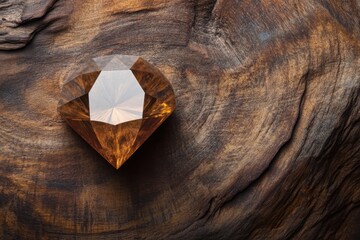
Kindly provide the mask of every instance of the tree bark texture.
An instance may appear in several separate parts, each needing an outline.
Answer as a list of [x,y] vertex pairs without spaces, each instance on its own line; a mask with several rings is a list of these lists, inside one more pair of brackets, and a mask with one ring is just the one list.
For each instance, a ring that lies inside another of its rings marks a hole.
[[[0,139],[0,239],[290,239],[360,239],[360,2],[356,0],[262,0],[124,0],[120,1],[94,0],[0,0]],[[61,86],[67,78],[78,71],[82,63],[93,57],[109,54],[141,55],[160,69],[173,85],[177,103],[175,112],[118,171],[109,164],[66,125],[57,112]]]

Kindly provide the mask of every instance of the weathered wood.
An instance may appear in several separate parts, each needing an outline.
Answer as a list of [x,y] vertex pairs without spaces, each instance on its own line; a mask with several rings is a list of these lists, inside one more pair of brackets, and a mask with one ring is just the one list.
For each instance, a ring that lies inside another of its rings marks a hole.
[[[61,7],[55,3],[59,0],[4,0],[0,2],[0,50],[12,50],[21,48],[27,45],[32,39],[37,32],[50,25],[53,31],[57,31],[62,30],[65,25],[63,21],[71,10],[71,4],[65,5]],[[52,23],[56,22],[56,24]]]
[[[359,0],[288,1],[156,0],[124,1],[6,0],[0,2],[0,48],[4,50],[23,49],[0,52],[0,234],[3,239],[70,238],[77,237],[103,239],[357,239],[360,235],[360,120],[360,33]],[[108,164],[63,122],[56,111],[61,86],[66,77],[76,72],[80,64],[89,58],[112,53],[142,55],[164,72],[173,85],[177,99],[177,110],[118,172]]]

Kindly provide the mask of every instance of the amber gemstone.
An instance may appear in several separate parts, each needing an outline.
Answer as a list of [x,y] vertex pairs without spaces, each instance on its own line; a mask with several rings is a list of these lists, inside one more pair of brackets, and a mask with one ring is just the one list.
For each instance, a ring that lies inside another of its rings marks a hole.
[[118,169],[172,113],[175,108],[175,99],[173,90],[169,82],[158,69],[140,57],[120,55],[112,55],[93,59],[93,64],[88,67],[86,72],[64,84],[62,92],[62,99],[59,105],[59,111],[64,120],[84,139],[113,166]]

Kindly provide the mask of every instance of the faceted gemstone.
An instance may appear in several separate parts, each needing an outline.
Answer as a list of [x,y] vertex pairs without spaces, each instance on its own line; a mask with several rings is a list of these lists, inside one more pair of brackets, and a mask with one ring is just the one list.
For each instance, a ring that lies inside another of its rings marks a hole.
[[63,85],[62,96],[59,106],[59,111],[64,120],[86,141],[113,166],[118,169],[172,113],[175,108],[175,99],[173,90],[169,82],[158,69],[140,57],[120,55],[113,55],[93,59],[93,63],[89,65],[84,73]]

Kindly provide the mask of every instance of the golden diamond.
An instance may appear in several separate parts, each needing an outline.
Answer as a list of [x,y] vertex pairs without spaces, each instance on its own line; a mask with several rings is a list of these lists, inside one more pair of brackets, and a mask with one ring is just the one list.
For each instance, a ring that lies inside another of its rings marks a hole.
[[171,114],[175,108],[175,98],[173,90],[169,82],[158,69],[140,57],[121,55],[112,55],[93,59],[94,63],[87,72],[66,83],[63,87],[62,94],[63,98],[60,102],[59,111],[63,119],[84,139],[113,166],[118,169]]

